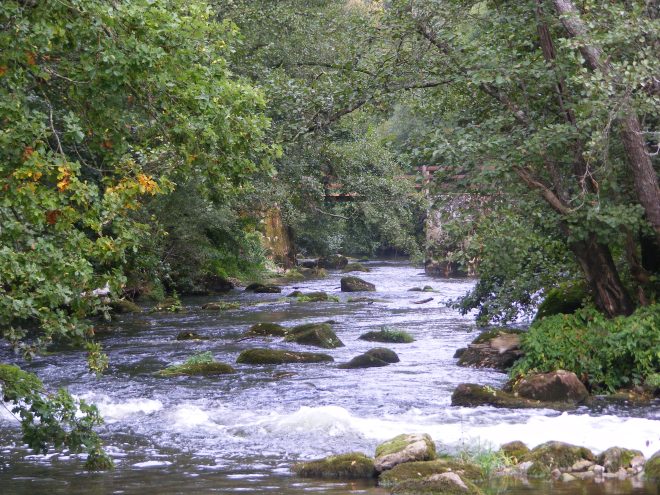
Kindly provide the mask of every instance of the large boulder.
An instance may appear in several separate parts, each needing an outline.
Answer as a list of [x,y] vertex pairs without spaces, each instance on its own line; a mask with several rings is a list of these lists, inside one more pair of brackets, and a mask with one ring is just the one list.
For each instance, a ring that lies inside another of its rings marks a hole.
[[399,464],[416,461],[426,461],[436,459],[436,454],[435,445],[429,435],[425,434],[403,434],[381,444],[376,448],[375,463],[375,467],[378,472],[388,470]]
[[299,344],[308,345],[329,349],[344,346],[343,342],[337,337],[329,324],[325,323],[310,323],[292,327],[287,333],[285,339]]
[[521,331],[506,329],[498,329],[486,332],[480,335],[464,350],[460,354],[458,364],[461,366],[468,366],[492,368],[503,370],[510,368],[523,354],[520,345],[520,335]]
[[417,481],[425,479],[437,474],[453,472],[461,476],[463,480],[480,481],[483,477],[483,471],[479,466],[454,459],[442,458],[429,461],[408,462],[396,465],[391,469],[380,474],[378,484],[383,487],[391,487],[406,481]]
[[381,367],[389,365],[389,364],[399,362],[399,357],[395,352],[385,348],[374,348],[352,359],[348,362],[339,366],[339,368],[348,369],[353,369],[375,367]]
[[547,402],[572,402],[578,404],[584,401],[589,397],[589,393],[584,385],[574,373],[562,370],[552,372],[528,375],[515,384],[514,390],[520,397]]
[[317,262],[317,266],[321,268],[328,269],[334,269],[336,270],[345,268],[348,264],[348,259],[342,255],[337,254],[319,258]]
[[362,453],[354,452],[340,455],[331,456],[321,459],[297,463],[292,468],[293,472],[302,477],[340,479],[354,479],[373,478],[376,473],[373,460]]
[[647,479],[654,480],[660,480],[660,451],[658,451],[649,458],[646,462],[644,469],[644,474]]
[[598,456],[598,464],[602,466],[607,473],[617,473],[621,469],[632,469],[644,464],[644,457],[642,452],[638,450],[628,449],[617,447],[610,447]]
[[351,276],[341,278],[341,292],[353,292],[376,291],[375,285],[364,280],[360,278]]
[[284,337],[287,333],[287,329],[281,325],[274,323],[266,322],[263,322],[252,325],[244,335],[246,337]]
[[551,441],[540,445],[531,450],[522,460],[533,463],[527,472],[528,476],[543,477],[549,477],[553,470],[558,470],[563,473],[572,471],[574,465],[584,461],[588,461],[593,464],[596,460],[594,454],[587,448],[556,441]]
[[451,399],[452,406],[475,407],[487,405],[492,407],[518,409],[533,408],[548,408],[560,410],[575,409],[575,402],[544,402],[537,400],[520,397],[512,393],[486,386],[476,384],[464,383],[458,385],[452,394]]
[[299,363],[310,363],[331,362],[335,360],[327,354],[317,353],[299,352],[267,349],[263,348],[256,348],[243,351],[238,357],[236,362],[240,364],[276,364]]
[[405,481],[394,486],[390,495],[483,495],[483,492],[475,485],[469,481],[461,479],[459,475],[448,471],[447,473],[437,474],[425,479]]

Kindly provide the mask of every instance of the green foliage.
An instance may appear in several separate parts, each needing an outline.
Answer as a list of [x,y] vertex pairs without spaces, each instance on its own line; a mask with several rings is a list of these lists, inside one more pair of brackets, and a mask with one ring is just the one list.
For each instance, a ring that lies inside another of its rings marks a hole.
[[510,465],[512,461],[502,451],[493,449],[492,446],[477,444],[476,445],[463,447],[457,456],[463,463],[478,466],[481,470],[483,477],[487,479],[494,475],[497,471]]
[[614,391],[619,388],[645,384],[645,380],[653,381],[660,368],[660,306],[656,304],[640,308],[631,316],[608,319],[593,308],[580,309],[571,315],[558,315],[547,317],[532,324],[528,333],[523,334],[520,342],[525,356],[517,362],[511,371],[511,376],[515,378],[531,372],[547,372],[561,369],[574,372],[594,390]]
[[83,400],[76,400],[62,388],[56,393],[48,393],[36,375],[28,373],[13,365],[0,364],[0,382],[3,400],[12,404],[11,411],[21,423],[24,442],[37,453],[45,454],[52,448],[59,449],[65,447],[74,453],[87,452],[86,467],[91,470],[103,470],[112,468],[112,462],[102,448],[101,441],[93,428],[104,423],[96,407],[88,404]]

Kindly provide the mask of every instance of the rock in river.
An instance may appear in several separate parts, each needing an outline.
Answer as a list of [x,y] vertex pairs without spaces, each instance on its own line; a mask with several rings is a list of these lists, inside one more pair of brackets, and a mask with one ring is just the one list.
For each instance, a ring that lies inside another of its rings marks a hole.
[[304,477],[338,479],[354,479],[373,478],[376,473],[373,460],[362,453],[356,452],[331,456],[321,459],[297,463],[291,469],[299,476]]
[[426,434],[403,434],[379,445],[376,449],[375,468],[379,472],[391,469],[397,465],[404,463],[416,461],[426,461],[435,459],[436,455],[435,445],[430,436]]
[[342,342],[336,335],[329,324],[325,323],[310,323],[297,326],[290,329],[287,333],[286,340],[295,342],[299,344],[309,345],[329,349],[345,346]]
[[528,375],[515,384],[514,390],[520,397],[547,402],[563,402],[579,404],[589,397],[589,393],[584,385],[573,372],[560,370],[552,372]]
[[348,362],[339,366],[339,368],[347,369],[351,369],[375,367],[381,367],[389,365],[389,364],[399,362],[399,357],[395,352],[385,348],[374,348],[361,355],[355,357]]
[[460,354],[458,365],[465,366],[484,367],[505,370],[512,366],[515,361],[522,356],[522,351],[520,348],[520,331],[505,329],[499,329],[487,332],[480,335],[464,350]]
[[353,292],[374,291],[376,290],[375,285],[364,280],[358,277],[342,277],[341,280],[341,292]]
[[243,351],[238,357],[236,362],[240,364],[274,364],[297,363],[309,363],[330,362],[334,361],[333,357],[326,354],[266,349],[267,348],[256,348]]

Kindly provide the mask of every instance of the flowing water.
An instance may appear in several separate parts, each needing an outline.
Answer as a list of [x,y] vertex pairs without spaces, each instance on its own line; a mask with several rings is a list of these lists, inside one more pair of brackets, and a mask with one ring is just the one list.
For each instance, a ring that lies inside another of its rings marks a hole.
[[[202,303],[220,298],[185,299],[185,313],[119,315],[102,343],[110,359],[110,369],[99,379],[88,373],[82,352],[74,351],[39,358],[26,368],[38,373],[50,388],[65,386],[76,395],[97,404],[106,422],[101,431],[117,469],[108,473],[85,473],[79,460],[62,452],[34,457],[18,441],[16,421],[5,411],[0,412],[0,494],[117,494],[232,493],[277,494],[388,494],[369,482],[333,482],[299,479],[289,473],[292,462],[350,451],[372,454],[377,444],[401,433],[418,432],[430,433],[441,451],[496,448],[506,441],[523,440],[531,447],[552,439],[586,446],[597,452],[612,446],[640,449],[647,457],[660,449],[660,404],[643,407],[622,406],[562,413],[550,410],[517,410],[450,407],[451,392],[461,381],[501,386],[507,377],[499,372],[458,367],[453,356],[456,348],[463,347],[477,335],[473,319],[449,309],[445,303],[467,292],[475,282],[467,279],[433,279],[405,262],[371,262],[371,273],[359,274],[377,286],[374,303],[347,303],[349,294],[339,292],[339,272],[325,279],[292,283],[279,294],[257,294],[235,291],[220,299],[241,302],[242,309],[218,312],[200,310]],[[203,351],[211,351],[217,360],[233,364],[242,350],[254,347],[315,350],[276,339],[239,339],[254,322],[277,322],[286,326],[330,320],[345,347],[328,351],[336,363],[271,366],[236,365],[237,374],[210,378],[158,378],[153,372]],[[415,336],[415,343],[386,345],[398,352],[401,362],[382,368],[346,371],[335,366],[379,344],[358,340],[359,335],[385,325],[404,330]],[[649,483],[626,481],[598,485],[594,483],[491,483],[489,492],[520,494],[572,493],[599,494],[657,494],[657,487]],[[322,290],[340,296],[341,302],[300,303],[285,301],[282,296],[295,288],[305,291]],[[174,337],[183,330],[198,332],[209,340],[177,341]],[[408,288],[433,285],[433,294],[408,292]],[[0,362],[14,360],[7,349],[0,349]],[[420,306],[412,302],[430,297],[434,300]]]

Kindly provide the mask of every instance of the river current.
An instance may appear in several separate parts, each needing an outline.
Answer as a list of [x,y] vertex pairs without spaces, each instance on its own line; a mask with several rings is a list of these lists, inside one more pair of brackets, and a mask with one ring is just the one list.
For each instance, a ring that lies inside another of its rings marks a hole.
[[[471,279],[433,279],[406,262],[370,262],[371,273],[357,274],[376,285],[375,303],[349,303],[339,288],[340,273],[332,272],[328,278],[291,283],[279,294],[254,294],[236,290],[223,297],[184,299],[185,313],[144,313],[118,316],[101,342],[110,359],[110,369],[100,378],[88,373],[83,353],[74,350],[40,357],[24,367],[37,373],[51,390],[63,385],[76,395],[97,404],[106,422],[100,431],[117,468],[109,473],[85,473],[81,461],[65,453],[34,456],[20,444],[17,423],[6,410],[0,407],[0,494],[173,494],[177,493],[332,494],[355,493],[384,495],[389,492],[366,482],[349,483],[299,479],[289,473],[293,462],[354,450],[372,455],[377,444],[401,433],[430,433],[441,452],[498,448],[501,443],[522,439],[530,448],[552,439],[590,447],[596,453],[612,446],[640,449],[647,457],[660,449],[660,404],[643,407],[622,406],[562,413],[550,410],[518,410],[452,407],[449,399],[456,384],[470,382],[501,386],[507,375],[494,371],[458,367],[453,356],[457,348],[466,346],[478,333],[473,316],[461,316],[445,303],[466,293],[474,283]],[[315,351],[315,349],[275,339],[239,339],[254,322],[275,322],[288,326],[334,319],[333,328],[346,347],[325,351],[334,357],[335,363],[270,366],[235,365],[236,356],[244,349],[262,347]],[[625,481],[605,484],[541,482],[490,485],[489,492],[518,494],[579,493],[657,495],[657,488],[649,483]],[[357,370],[338,369],[336,365],[378,345],[357,339],[361,334],[386,325],[411,333],[416,339],[412,344],[389,344],[402,361],[386,367]],[[197,377],[159,378],[153,373],[204,351],[211,351],[216,359],[236,366],[237,374],[208,378]],[[340,298],[340,302],[298,303],[282,298],[293,290],[325,291]],[[225,311],[202,311],[201,304],[216,300],[241,302],[241,309]],[[174,337],[181,331],[196,331],[209,340],[177,341]],[[18,362],[5,347],[0,348],[0,362]],[[433,286],[434,293],[409,292],[410,287]],[[430,297],[434,300],[424,304],[413,303]]]

